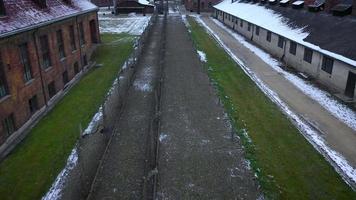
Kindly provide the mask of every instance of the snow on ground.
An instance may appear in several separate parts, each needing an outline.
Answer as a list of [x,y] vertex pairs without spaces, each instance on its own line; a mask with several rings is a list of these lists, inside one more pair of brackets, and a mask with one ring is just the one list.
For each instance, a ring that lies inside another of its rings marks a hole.
[[100,12],[98,13],[99,17],[99,28],[101,33],[127,33],[133,35],[140,35],[142,34],[149,23],[151,16],[140,16],[135,14],[131,14],[128,16],[123,17],[121,16],[117,16],[110,14],[106,12]]
[[136,89],[141,91],[144,92],[149,92],[153,90],[152,86],[153,74],[152,67],[150,66],[146,66],[142,72],[134,82],[133,85]]
[[320,89],[310,83],[295,75],[287,71],[283,70],[280,66],[284,65],[276,60],[263,50],[245,40],[244,37],[234,32],[219,21],[215,19],[212,19],[217,25],[225,30],[230,34],[237,40],[242,44],[253,52],[259,57],[276,71],[281,74],[289,81],[300,90],[311,98],[316,101],[330,113],[341,121],[348,125],[351,128],[356,131],[356,112],[349,108],[332,97],[332,95],[327,92]]
[[65,167],[59,174],[49,190],[43,198],[42,196],[42,200],[55,200],[60,199],[62,190],[66,181],[67,177],[72,169],[75,167],[78,161],[78,157],[77,148],[75,147],[72,151],[70,155],[67,160],[67,163]]
[[207,62],[206,55],[203,51],[201,51],[197,50],[197,52],[201,61],[203,62]]
[[223,42],[218,35],[211,30],[200,17],[196,17],[196,20],[206,29],[208,33],[214,37],[221,46],[231,57],[234,61],[240,65],[242,70],[252,79],[265,95],[271,99],[274,103],[280,107],[283,111],[291,120],[300,131],[307,140],[329,161],[345,180],[349,184],[356,185],[356,169],[351,166],[348,162],[342,155],[330,148],[321,136],[313,129],[302,119],[288,107],[288,105],[279,98],[279,96],[260,80],[255,73],[244,64],[243,61],[236,57],[232,52]]
[[238,2],[231,3],[231,0],[225,0],[220,3],[214,6],[216,8],[230,14],[247,21],[278,34],[303,45],[320,52],[324,54],[342,61],[356,67],[356,61],[335,53],[323,49],[318,46],[305,41],[303,40],[310,34],[304,31],[305,27],[298,28],[294,28],[289,25],[288,20],[281,15],[268,8],[254,4]]

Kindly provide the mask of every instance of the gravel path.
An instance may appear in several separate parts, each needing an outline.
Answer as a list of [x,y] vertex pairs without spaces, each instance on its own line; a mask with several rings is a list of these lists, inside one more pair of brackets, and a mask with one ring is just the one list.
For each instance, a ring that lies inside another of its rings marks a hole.
[[232,138],[230,125],[225,116],[224,111],[207,76],[195,50],[187,30],[181,19],[181,16],[169,16],[167,24],[167,37],[164,70],[164,82],[162,90],[160,148],[159,149],[159,174],[158,199],[257,199],[260,194],[258,186],[252,173],[243,157],[243,150],[237,138]]
[[159,62],[158,57],[162,33],[163,18],[159,17],[152,30],[142,56],[137,66],[136,76],[128,92],[127,102],[120,118],[115,126],[114,134],[107,152],[104,156],[102,167],[99,172],[96,180],[93,185],[93,189],[88,199],[142,199],[142,184],[145,171],[146,147],[147,136],[149,132],[154,112],[154,90],[158,77],[158,67]]

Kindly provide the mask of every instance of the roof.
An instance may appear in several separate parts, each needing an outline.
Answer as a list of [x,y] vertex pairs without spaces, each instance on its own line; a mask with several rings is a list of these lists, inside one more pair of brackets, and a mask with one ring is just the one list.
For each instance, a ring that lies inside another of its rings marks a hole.
[[250,3],[235,2],[231,4],[231,0],[225,0],[214,7],[264,28],[317,51],[341,61],[356,67],[356,17],[352,16],[340,17],[336,17],[324,12],[313,13],[306,10],[305,9],[297,10],[290,7],[284,7],[268,5],[262,5]]
[[99,9],[94,5],[86,0],[70,0],[72,1],[71,5],[62,0],[47,0],[47,8],[42,9],[32,0],[3,0],[5,5],[6,11],[6,16],[0,18],[0,38],[8,36],[20,32],[25,31],[32,28],[56,21],[88,12],[93,11]]

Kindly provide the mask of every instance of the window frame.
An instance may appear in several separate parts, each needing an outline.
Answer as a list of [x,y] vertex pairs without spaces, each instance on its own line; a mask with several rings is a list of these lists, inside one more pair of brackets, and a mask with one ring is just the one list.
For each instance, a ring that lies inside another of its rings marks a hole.
[[63,33],[62,29],[60,29],[56,31],[57,44],[59,56],[61,59],[66,57],[65,48],[65,46],[63,38]]
[[304,61],[310,63],[311,65],[312,61],[313,55],[313,50],[307,47],[305,47],[304,50],[304,54],[303,59]]
[[72,51],[72,52],[76,50],[77,50],[77,48],[75,36],[75,32],[74,27],[73,25],[69,25],[69,35],[70,43]]
[[46,69],[52,66],[51,53],[49,45],[49,40],[48,35],[43,35],[39,37],[40,41],[40,45],[42,57],[42,66],[45,70]]
[[0,99],[1,99],[6,96],[9,95],[9,90],[7,81],[4,67],[2,60],[2,57],[0,52]]
[[[333,70],[334,63],[334,59],[328,56],[324,55],[323,56],[322,65],[321,69],[325,72],[331,75]],[[329,67],[328,65],[329,63]]]
[[8,137],[16,131],[16,123],[15,118],[13,113],[12,113],[9,115],[5,118],[4,118],[2,122],[3,130],[5,132],[5,136],[6,138]]
[[86,44],[85,36],[84,31],[84,27],[83,22],[79,22],[79,37],[80,45],[82,46]]
[[278,47],[283,49],[284,48],[285,38],[279,35],[278,38],[278,44],[277,45]]
[[266,40],[269,42],[271,42],[272,32],[267,30]]
[[297,47],[297,43],[293,41],[290,41],[289,52],[290,54],[295,55],[296,55]]
[[260,32],[260,27],[259,26],[255,26],[255,33],[258,37]]
[[39,108],[38,107],[38,102],[37,95],[34,95],[28,100],[30,113],[32,115],[37,112]]
[[23,43],[19,45],[20,52],[20,56],[21,62],[23,65],[23,74],[25,83],[26,83],[32,80],[33,78],[31,62],[30,60],[28,48],[28,44],[27,43]]

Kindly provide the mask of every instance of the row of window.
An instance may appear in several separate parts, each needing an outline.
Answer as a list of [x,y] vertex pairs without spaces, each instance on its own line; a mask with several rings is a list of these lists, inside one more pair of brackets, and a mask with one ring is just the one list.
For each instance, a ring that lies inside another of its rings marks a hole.
[[[23,78],[26,83],[33,79],[33,76],[31,66],[31,61],[29,55],[28,44],[26,43],[18,45],[21,62],[23,65]],[[51,54],[51,50],[49,46],[49,42],[48,35],[41,35],[39,38],[40,47],[41,51],[42,69],[46,69],[52,66]],[[0,55],[0,99],[5,96],[9,94],[9,91],[7,86],[5,72],[3,63],[1,59],[1,53]],[[57,31],[56,30],[57,48],[60,59],[66,58],[64,39],[63,41],[63,34],[61,29]],[[69,31],[69,35],[71,50],[74,51],[77,49],[76,42],[75,34],[73,24],[68,27]],[[83,25],[82,21],[79,25],[79,37],[80,45],[84,45],[86,43]],[[84,54],[83,58],[83,62],[84,66],[88,64],[87,63],[86,57]]]
[[[332,72],[334,60],[330,57],[324,55],[323,58],[321,69],[326,72],[330,74],[332,74]],[[311,64],[313,55],[313,50],[309,48],[305,47],[304,49],[304,53],[303,60]],[[243,24],[244,20],[240,19],[229,14],[225,14],[225,19],[226,19],[233,22],[233,23],[238,24],[239,19],[240,21],[240,27],[243,28]],[[297,42],[290,41],[289,52],[290,54],[295,55],[296,55],[297,46]],[[286,41],[285,37],[279,36],[278,37],[278,41],[277,45],[279,48],[283,48]],[[266,41],[271,42],[272,32],[267,30],[266,39]],[[255,26],[255,33],[258,37],[260,33],[260,28],[259,26]],[[250,32],[252,28],[252,24],[248,22],[247,30]],[[219,11],[217,11],[219,15],[223,15],[223,12]]]

